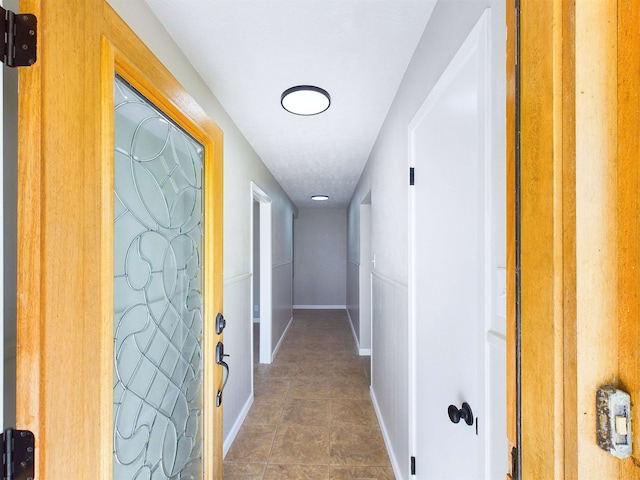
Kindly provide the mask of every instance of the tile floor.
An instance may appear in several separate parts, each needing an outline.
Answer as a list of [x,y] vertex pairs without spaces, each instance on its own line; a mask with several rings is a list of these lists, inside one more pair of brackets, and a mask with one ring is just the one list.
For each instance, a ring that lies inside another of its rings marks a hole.
[[254,403],[224,461],[224,480],[317,480],[324,479],[347,480],[368,479],[393,480],[394,476],[369,393],[370,376],[369,357],[358,356],[345,310],[295,310],[293,322],[272,365],[255,364],[254,385]]

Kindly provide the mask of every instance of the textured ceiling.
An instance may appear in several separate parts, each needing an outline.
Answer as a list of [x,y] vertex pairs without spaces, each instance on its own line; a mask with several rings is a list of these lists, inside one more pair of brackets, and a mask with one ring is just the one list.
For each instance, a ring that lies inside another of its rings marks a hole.
[[[255,150],[297,206],[346,207],[409,62],[435,4],[435,0],[145,0],[186,55]],[[331,108],[320,115],[304,117],[289,114],[280,105],[280,94],[289,87],[302,84],[315,85],[326,89],[332,97]],[[327,202],[312,202],[309,197],[314,194],[327,194],[332,198]]]

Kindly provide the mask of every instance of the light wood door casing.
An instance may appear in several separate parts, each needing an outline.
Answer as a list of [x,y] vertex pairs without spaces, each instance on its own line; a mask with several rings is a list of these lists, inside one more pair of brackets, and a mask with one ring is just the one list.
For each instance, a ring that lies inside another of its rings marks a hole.
[[215,394],[223,376],[213,357],[218,337],[210,320],[222,307],[222,134],[171,75],[103,0],[22,0],[20,10],[38,15],[38,61],[34,66],[20,70],[19,89],[19,217],[17,390],[17,426],[36,433],[36,473],[41,479],[112,478],[113,444],[113,80],[117,71],[205,146],[205,236],[206,240],[205,299],[205,479],[222,478],[222,408],[215,408]]

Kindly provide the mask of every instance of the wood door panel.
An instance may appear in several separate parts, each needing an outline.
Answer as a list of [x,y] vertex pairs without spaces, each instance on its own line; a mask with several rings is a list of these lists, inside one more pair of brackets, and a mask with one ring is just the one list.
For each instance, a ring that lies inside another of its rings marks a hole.
[[[23,0],[19,10],[38,15],[39,59],[34,66],[20,71],[19,126],[19,250],[18,271],[17,424],[36,433],[36,471],[39,478],[112,478],[113,324],[113,81],[116,71],[127,77],[206,147],[206,185],[210,193],[205,197],[207,253],[213,267],[205,271],[205,318],[213,318],[222,308],[222,133],[161,64],[103,0]],[[222,408],[206,408],[205,433],[205,478],[222,478]],[[215,363],[213,350],[218,339],[210,322],[205,322],[206,351],[204,361],[208,395],[213,399],[221,380],[221,370]]]

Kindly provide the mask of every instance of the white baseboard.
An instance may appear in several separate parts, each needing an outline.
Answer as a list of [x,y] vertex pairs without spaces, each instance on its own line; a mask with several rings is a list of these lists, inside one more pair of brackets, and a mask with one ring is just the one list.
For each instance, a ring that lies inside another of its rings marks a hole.
[[348,308],[346,309],[349,322],[350,328],[354,338],[355,343],[359,350],[359,342],[353,325],[353,321]]
[[374,408],[378,421],[385,444],[392,466],[396,480],[404,480],[401,474],[401,470],[398,462],[391,447],[391,442],[389,436],[388,431],[384,423],[376,397],[372,385],[370,388],[370,394]]
[[272,353],[271,359],[272,361],[274,360],[279,349],[291,326],[293,321],[293,317],[292,316],[280,339],[277,344]]
[[338,309],[345,309],[346,311],[346,305],[293,305],[293,309],[329,309],[333,310]]
[[224,440],[223,445],[223,459],[228,452],[240,429],[247,416],[252,405],[254,400],[254,396],[252,392],[241,411],[227,436]]
[[353,324],[353,322],[348,309],[346,309],[349,321],[349,323],[354,339],[354,341],[358,350],[360,356],[371,356],[371,349],[360,348],[360,346]]

